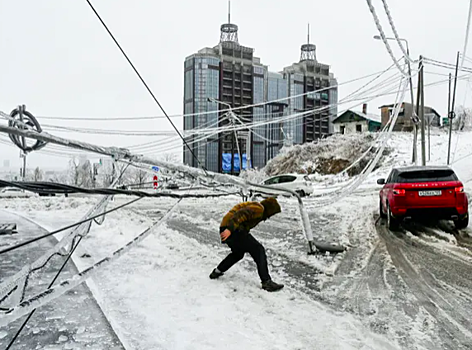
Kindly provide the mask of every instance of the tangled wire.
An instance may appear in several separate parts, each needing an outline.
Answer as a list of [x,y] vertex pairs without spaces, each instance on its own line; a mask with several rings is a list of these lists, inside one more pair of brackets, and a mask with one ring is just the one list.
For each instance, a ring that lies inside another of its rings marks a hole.
[[[39,133],[43,131],[38,121],[30,112],[26,111],[25,106],[20,106],[12,111],[9,116],[14,119],[14,120],[9,120],[8,127],[14,127],[20,129],[33,129]],[[13,143],[25,153],[39,150],[44,147],[47,143],[46,142],[37,140],[35,144],[31,146],[27,145],[24,139],[17,135],[9,134],[9,137]],[[16,122],[15,120],[22,122],[26,125]]]

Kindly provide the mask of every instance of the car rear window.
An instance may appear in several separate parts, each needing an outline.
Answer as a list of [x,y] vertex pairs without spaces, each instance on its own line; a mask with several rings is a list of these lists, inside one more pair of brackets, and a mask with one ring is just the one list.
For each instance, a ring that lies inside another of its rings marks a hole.
[[452,170],[422,170],[420,171],[415,171],[399,173],[397,177],[397,182],[400,183],[429,182],[436,181],[458,181],[458,178]]

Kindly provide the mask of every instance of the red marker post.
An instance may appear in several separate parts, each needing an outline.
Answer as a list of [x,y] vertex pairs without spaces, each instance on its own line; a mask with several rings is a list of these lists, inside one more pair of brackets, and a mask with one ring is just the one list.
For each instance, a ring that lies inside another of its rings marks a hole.
[[157,175],[154,175],[153,180],[153,185],[154,189],[157,189],[158,185],[158,179]]

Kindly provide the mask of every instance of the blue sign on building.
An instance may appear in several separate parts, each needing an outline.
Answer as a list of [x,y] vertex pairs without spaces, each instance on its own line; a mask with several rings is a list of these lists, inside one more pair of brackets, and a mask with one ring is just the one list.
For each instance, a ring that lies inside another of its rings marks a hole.
[[159,171],[159,167],[157,166],[152,166],[152,170],[155,170],[153,171],[158,172]]
[[[223,153],[222,156],[222,168],[223,172],[228,173],[232,172],[231,171],[231,154],[229,153]],[[240,169],[239,158],[239,154],[234,154],[233,160],[234,164],[234,171],[239,173]],[[247,164],[247,154],[243,153],[245,154],[242,154],[242,166],[243,170],[246,170]],[[250,165],[252,168],[252,161]]]

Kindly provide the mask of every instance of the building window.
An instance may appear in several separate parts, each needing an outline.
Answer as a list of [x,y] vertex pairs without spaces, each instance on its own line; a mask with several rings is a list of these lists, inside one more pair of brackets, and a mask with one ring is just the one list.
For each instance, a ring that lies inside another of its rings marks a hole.
[[362,132],[362,125],[358,124],[356,126],[356,132]]
[[340,132],[341,134],[345,134],[345,126],[340,126]]

